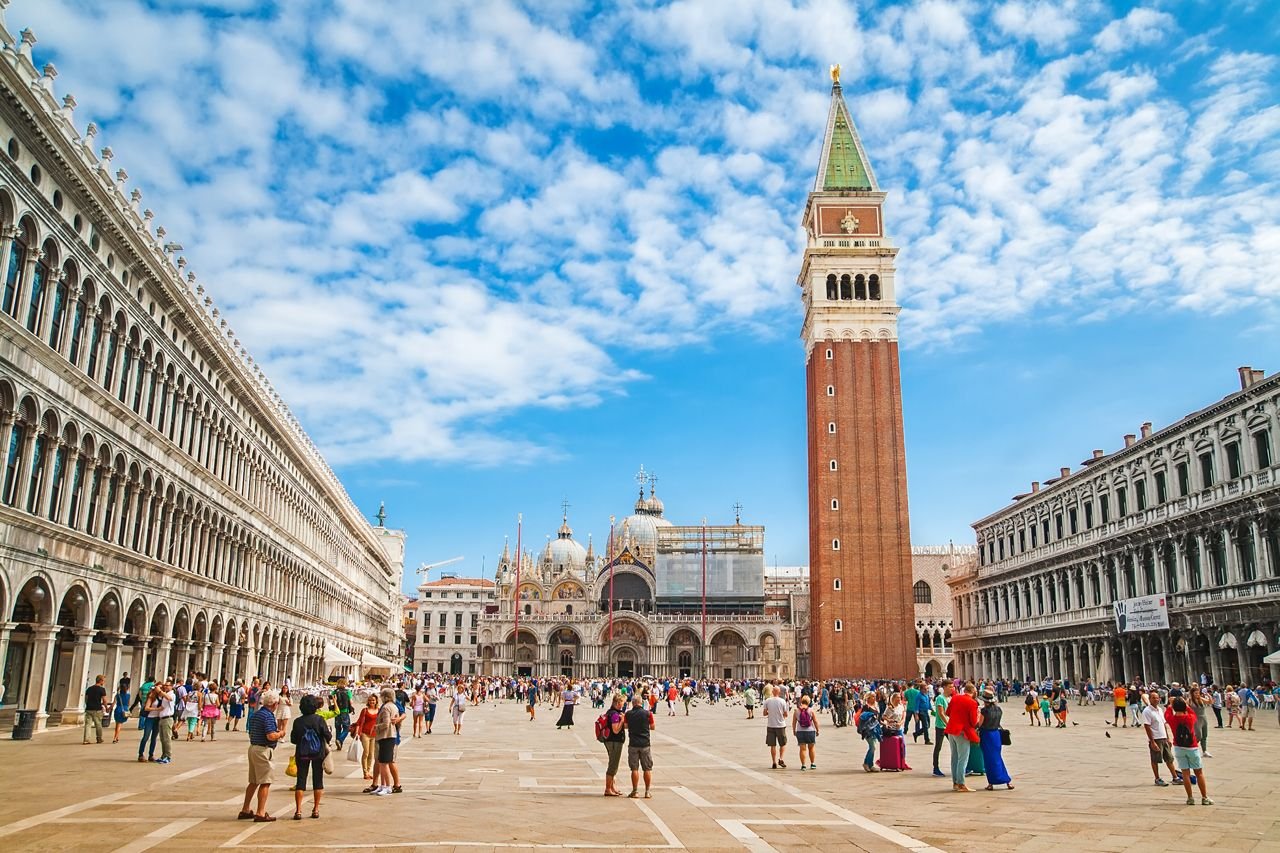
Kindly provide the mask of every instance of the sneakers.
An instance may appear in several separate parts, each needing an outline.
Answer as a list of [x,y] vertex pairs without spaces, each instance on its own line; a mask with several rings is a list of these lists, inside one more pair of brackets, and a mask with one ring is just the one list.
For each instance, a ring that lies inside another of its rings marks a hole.
[[1203,753],[1203,757],[1209,758],[1213,757],[1212,753],[1206,751]]
[[937,768],[933,768],[932,775],[936,777],[945,777],[946,775]]
[[1208,797],[1202,797],[1201,804],[1205,806],[1209,806],[1214,804],[1214,801]]
[[171,763],[171,758],[162,758],[154,762],[158,764],[162,764],[166,765]]
[[373,794],[376,796],[390,796],[392,793],[391,788],[383,786],[374,791]]
[[1169,783],[1165,782],[1162,778],[1156,778],[1154,781],[1154,785],[1160,787],[1167,787]]
[[1195,804],[1195,799],[1193,796],[1189,796],[1188,798],[1187,796],[1186,804],[1190,806]]
[[816,764],[812,763],[808,766],[810,770],[816,770]]

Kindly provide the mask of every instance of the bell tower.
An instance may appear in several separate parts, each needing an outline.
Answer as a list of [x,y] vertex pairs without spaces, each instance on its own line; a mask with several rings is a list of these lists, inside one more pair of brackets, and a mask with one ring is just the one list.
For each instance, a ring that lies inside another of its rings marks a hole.
[[842,93],[839,66],[833,66],[831,100],[816,179],[802,216],[807,242],[798,282],[803,299],[807,391],[810,540],[810,678],[917,676],[904,438],[898,353],[898,307],[895,296],[895,246],[885,232],[882,214],[886,194],[880,190]]

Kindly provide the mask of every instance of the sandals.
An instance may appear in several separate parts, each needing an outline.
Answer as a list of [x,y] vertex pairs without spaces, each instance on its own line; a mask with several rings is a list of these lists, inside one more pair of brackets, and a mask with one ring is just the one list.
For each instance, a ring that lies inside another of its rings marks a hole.
[[312,812],[310,816],[313,819],[319,819],[320,816],[318,808],[313,808]]
[[292,819],[296,821],[300,821],[302,819],[302,815],[301,812],[295,812]]

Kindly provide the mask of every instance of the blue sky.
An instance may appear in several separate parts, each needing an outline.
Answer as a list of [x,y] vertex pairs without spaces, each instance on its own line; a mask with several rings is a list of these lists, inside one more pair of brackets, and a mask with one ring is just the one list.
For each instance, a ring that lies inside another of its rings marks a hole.
[[784,565],[808,562],[802,346],[799,341],[799,216],[812,181],[829,97],[827,64],[842,63],[846,95],[887,200],[885,224],[898,243],[903,381],[913,540],[970,542],[969,523],[1098,447],[1113,450],[1146,419],[1160,427],[1234,390],[1237,365],[1280,369],[1280,126],[1277,6],[1264,2],[925,2],[906,5],[787,0],[585,3],[256,2],[16,0],[5,14],[9,31],[35,30],[37,63],[56,62],[58,94],[75,93],[77,127],[92,121],[224,313],[369,515],[385,499],[391,524],[409,531],[409,565],[465,554],[464,575],[489,569],[523,511],[527,543],[540,548],[567,498],[578,538],[607,536],[609,514],[628,514],[639,464],[653,471],[675,522],[728,521],[738,500],[748,521],[767,525],[766,551]]

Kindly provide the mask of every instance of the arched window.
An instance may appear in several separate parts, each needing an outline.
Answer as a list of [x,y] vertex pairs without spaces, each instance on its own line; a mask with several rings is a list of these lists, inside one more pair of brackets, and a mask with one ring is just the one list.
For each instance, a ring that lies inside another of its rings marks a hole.
[[838,464],[837,460],[832,459],[829,463],[829,467],[832,472],[838,470]]
[[836,619],[834,622],[834,631],[838,633],[838,632],[842,632],[842,620]]
[[836,434],[836,422],[829,422],[828,426],[828,430],[829,434]]
[[38,500],[43,491],[45,474],[50,443],[56,444],[56,435],[51,435],[47,428],[38,430],[34,444],[30,474],[27,489],[26,512],[31,513],[38,512]]
[[833,385],[827,385],[827,396],[831,397],[835,396],[835,389]]
[[932,599],[931,588],[927,582],[922,580],[916,582],[913,587],[914,597],[915,604],[932,604]]
[[34,334],[40,335],[40,322],[44,305],[46,285],[50,272],[48,261],[49,255],[47,250],[44,257],[37,261],[32,279],[31,295],[26,323],[27,329]]
[[831,510],[839,510],[839,503],[838,499],[833,498],[831,501]]
[[48,519],[55,522],[59,521],[58,515],[63,493],[66,464],[69,447],[69,443],[56,443],[53,455],[53,466],[50,481],[48,508]]
[[12,426],[10,443],[7,454],[3,499],[5,504],[12,506],[17,502],[17,478],[23,462],[23,456],[28,431],[31,427],[19,416]]
[[50,346],[56,351],[60,351],[63,338],[64,322],[69,296],[68,279],[74,274],[71,268],[64,268],[63,273],[59,277],[54,288],[54,299],[51,316],[48,341]]
[[836,591],[840,591],[842,587],[840,578],[833,578],[833,589]]
[[72,471],[66,522],[69,527],[76,530],[82,499],[84,474],[87,462],[85,454],[81,453],[76,455],[76,460]]
[[531,605],[525,604],[523,608],[524,615],[531,615]]
[[869,286],[869,298],[872,300],[880,300],[882,297],[880,282],[878,275],[872,274],[868,278]]
[[113,377],[115,361],[120,342],[120,328],[113,325],[109,333],[104,361],[102,385],[110,393]]
[[68,357],[71,364],[78,366],[80,362],[80,352],[84,328],[84,321],[88,311],[88,296],[83,291],[74,305],[71,322],[71,336]]
[[854,284],[854,295],[856,300],[866,300],[867,296],[866,283],[864,275],[859,274],[855,277]]
[[852,298],[851,285],[851,280],[849,274],[841,275],[840,284],[840,300],[848,300]]
[[830,348],[826,348],[826,360],[833,360],[833,350]]
[[836,551],[840,550],[840,539],[832,539],[832,551]]
[[833,301],[837,299],[837,277],[833,274],[829,274],[826,279],[826,298]]
[[9,264],[6,273],[2,307],[4,312],[16,318],[20,305],[28,250],[25,231],[21,228],[17,228],[10,244]]

